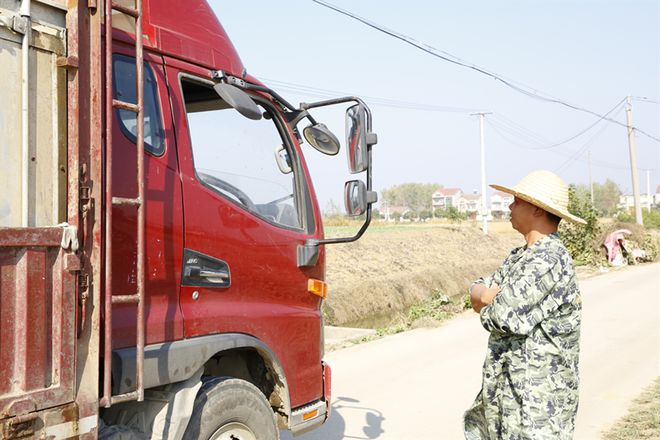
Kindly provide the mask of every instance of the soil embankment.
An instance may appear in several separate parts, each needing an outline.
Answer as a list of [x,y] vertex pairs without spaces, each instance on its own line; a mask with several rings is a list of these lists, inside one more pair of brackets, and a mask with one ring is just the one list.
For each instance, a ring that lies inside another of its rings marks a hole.
[[394,322],[407,311],[410,306],[428,298],[434,293],[440,292],[451,297],[465,294],[472,281],[480,276],[492,273],[515,246],[523,245],[522,237],[506,223],[492,223],[490,235],[485,236],[475,223],[449,224],[438,224],[372,225],[362,238],[355,243],[327,246],[327,281],[329,285],[329,295],[324,311],[327,325],[366,327],[382,327]]

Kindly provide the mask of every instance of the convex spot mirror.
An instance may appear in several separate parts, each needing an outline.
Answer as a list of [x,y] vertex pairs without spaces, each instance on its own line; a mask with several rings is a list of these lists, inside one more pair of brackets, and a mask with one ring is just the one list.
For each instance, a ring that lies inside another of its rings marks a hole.
[[349,169],[352,174],[359,173],[367,169],[369,165],[369,151],[368,146],[376,143],[376,135],[368,132],[366,109],[363,105],[355,104],[347,109],[346,114],[346,139]]
[[339,140],[337,138],[328,128],[324,123],[317,123],[316,124],[307,126],[303,130],[303,135],[313,148],[322,153],[333,156],[339,152],[340,146]]
[[258,106],[246,92],[232,85],[225,83],[218,83],[213,87],[216,92],[225,102],[244,116],[253,120],[259,120],[262,118],[262,114]]
[[353,180],[345,183],[344,192],[344,199],[346,211],[348,216],[358,216],[362,215],[366,212],[368,204],[367,189],[365,183],[359,180]]

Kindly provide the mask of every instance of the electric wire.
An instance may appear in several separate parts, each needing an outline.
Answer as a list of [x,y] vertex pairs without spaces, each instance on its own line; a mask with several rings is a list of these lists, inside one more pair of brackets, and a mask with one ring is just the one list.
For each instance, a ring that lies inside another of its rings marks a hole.
[[542,139],[541,136],[509,119],[499,115],[499,118],[506,122],[502,123],[514,128],[511,130],[505,128],[501,126],[499,127],[510,133],[515,135],[512,131],[518,131],[522,133],[538,146],[536,147],[522,147],[531,150],[544,150],[556,148],[569,142],[581,136],[594,127],[599,123],[604,120],[614,112],[622,108],[626,98],[622,98],[616,105],[600,118],[585,128],[581,130],[574,135],[567,138],[559,142],[548,144],[545,142],[541,143],[536,139]]
[[[343,9],[322,0],[310,0],[313,2],[358,21],[378,31],[400,40],[442,60],[473,70],[501,82],[510,88],[529,97],[540,100],[561,105],[575,110],[593,115],[626,128],[627,125],[619,121],[612,119],[588,109],[572,104],[536,89],[487,70],[474,64],[470,64],[454,55],[418,41],[406,35],[396,31],[390,30],[369,20]],[[633,130],[660,143],[660,139],[634,126]]]
[[603,133],[608,126],[604,125],[588,140],[571,156],[558,167],[556,168],[555,172],[559,173],[565,169],[580,158],[584,152],[588,150],[596,139]]
[[639,102],[643,102],[656,104],[660,104],[660,100],[651,99],[646,97],[644,97],[632,96],[631,98]]
[[[532,148],[510,141],[524,149],[540,150],[556,148],[581,136],[595,126],[624,103],[624,97],[610,111],[588,126],[574,135],[562,141],[549,144],[547,140],[537,133],[521,125],[499,113],[493,113],[494,117],[500,119],[502,124],[511,127],[507,129],[500,125],[500,128],[516,136],[516,132],[521,133],[529,138],[538,147]],[[437,112],[458,113],[469,113],[477,111],[476,109],[460,107],[440,106],[378,97],[362,96],[369,104],[377,106]],[[323,98],[352,95],[352,93],[338,91],[266,78],[261,79],[281,89],[304,96],[311,96]]]
[[[553,150],[548,152],[569,158],[557,167],[557,171],[563,170],[576,161],[585,162],[587,161],[579,159],[584,153],[604,131],[609,125],[605,125],[574,152],[568,154],[558,150]],[[510,144],[525,150],[536,150],[526,145],[521,143],[509,136],[513,136],[526,142],[527,140],[522,138],[515,132],[501,122],[497,121],[492,118],[487,118],[486,121],[490,128],[502,139]],[[620,170],[629,170],[629,167],[622,166],[603,161],[592,159],[591,164],[600,168],[606,168]],[[620,106],[612,117],[618,117],[625,106],[619,104]],[[517,125],[514,121],[510,121],[514,124]],[[505,130],[508,134],[503,133]]]
[[[378,106],[418,110],[437,112],[458,113],[468,113],[476,111],[478,109],[461,107],[441,106],[386,98],[363,95],[360,96],[370,104]],[[324,98],[335,98],[339,96],[350,96],[355,94],[345,92],[309,86],[260,77],[263,80],[274,87],[304,96],[310,96]]]
[[541,145],[546,145],[550,142],[543,136],[526,127],[525,127],[500,113],[493,112],[493,117],[499,121],[504,125],[508,126],[512,130],[531,140],[534,143]]

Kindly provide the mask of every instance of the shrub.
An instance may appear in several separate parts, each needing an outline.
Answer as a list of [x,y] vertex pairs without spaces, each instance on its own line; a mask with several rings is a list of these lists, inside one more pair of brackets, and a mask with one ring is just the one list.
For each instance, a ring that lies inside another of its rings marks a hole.
[[[660,210],[653,210],[649,211],[645,209],[642,209],[642,217],[644,226],[648,228],[655,229],[660,229]],[[636,219],[634,213],[627,211],[623,211],[618,213],[615,217],[617,221],[624,223],[635,223]]]
[[467,220],[468,216],[467,213],[463,213],[458,210],[457,208],[453,207],[449,207],[446,211],[446,218],[453,222],[459,222],[457,221]]
[[425,221],[428,219],[432,218],[433,214],[430,210],[426,209],[422,210],[421,210],[419,214],[419,218],[423,221]]
[[660,211],[656,210],[649,211],[645,210],[643,212],[643,223],[645,227],[655,229],[660,229]]
[[584,225],[571,223],[567,221],[561,221],[559,230],[562,240],[572,257],[576,265],[598,264],[601,259],[600,245],[603,241],[599,241],[600,235],[600,228],[597,217],[597,213],[588,197],[579,197],[576,193],[575,188],[572,184],[569,188],[569,201],[568,210],[573,214],[585,220],[588,224]]
[[618,222],[627,223],[634,223],[635,221],[635,217],[630,212],[626,211],[622,211],[618,213],[617,213],[615,217],[615,218]]

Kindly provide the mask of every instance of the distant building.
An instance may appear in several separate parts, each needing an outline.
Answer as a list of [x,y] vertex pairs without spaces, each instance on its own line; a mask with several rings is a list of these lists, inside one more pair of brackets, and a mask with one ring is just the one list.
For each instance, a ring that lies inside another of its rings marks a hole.
[[397,216],[401,219],[406,213],[410,212],[410,208],[403,206],[391,206],[387,203],[383,203],[382,208],[380,212],[381,217],[386,221],[395,221]]
[[510,215],[509,205],[514,201],[514,196],[510,194],[500,191],[495,191],[491,197],[491,212],[494,218],[508,218]]
[[[617,209],[626,211],[633,210],[635,206],[634,203],[634,195],[621,195],[619,198],[619,202],[617,206]],[[660,194],[656,193],[657,194],[646,195],[648,194],[640,194],[640,204],[642,208],[647,208],[649,200],[652,205],[660,201]]]
[[482,198],[480,194],[464,194],[459,199],[458,211],[463,212],[470,214],[476,213],[480,211],[482,202]]
[[458,210],[459,200],[463,193],[459,188],[441,188],[434,192],[432,196],[432,210],[434,211],[437,209],[445,210],[451,207],[456,207]]

